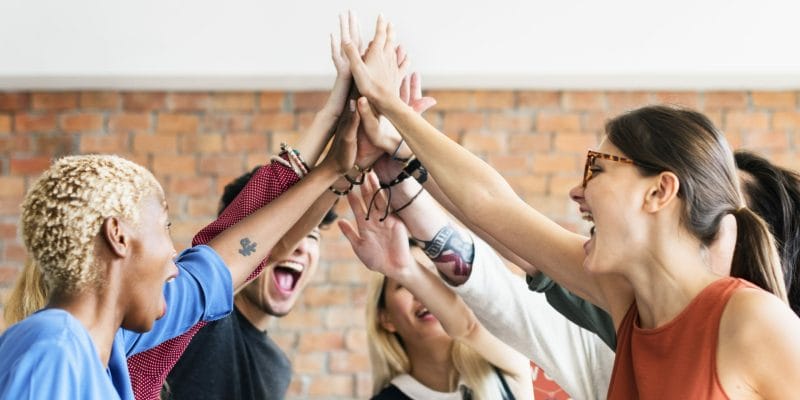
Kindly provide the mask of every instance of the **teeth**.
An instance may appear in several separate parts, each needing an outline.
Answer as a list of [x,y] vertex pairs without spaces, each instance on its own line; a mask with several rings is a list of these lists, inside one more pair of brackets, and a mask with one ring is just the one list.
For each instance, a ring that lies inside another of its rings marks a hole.
[[585,211],[583,212],[582,213],[582,219],[589,222],[593,222],[593,217],[591,213],[592,212]]
[[277,266],[287,268],[293,270],[297,272],[303,272],[305,266],[301,264],[293,261],[285,260],[275,266]]
[[428,313],[428,309],[426,308],[424,308],[416,312],[416,317],[421,317],[426,313]]

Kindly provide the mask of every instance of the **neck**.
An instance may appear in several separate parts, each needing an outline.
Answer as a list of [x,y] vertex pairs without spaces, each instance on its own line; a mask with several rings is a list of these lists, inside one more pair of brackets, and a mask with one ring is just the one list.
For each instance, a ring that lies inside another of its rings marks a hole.
[[453,364],[451,355],[453,340],[448,340],[446,344],[436,341],[433,343],[427,341],[428,346],[413,346],[406,342],[406,348],[411,366],[411,370],[409,374],[422,384],[431,389],[442,392],[453,392],[457,383],[458,377]]
[[638,262],[634,262],[629,269],[630,273],[626,274],[633,288],[641,327],[648,329],[659,327],[674,319],[705,287],[721,277],[712,272],[701,250],[700,243],[686,234],[676,236],[673,231],[670,240],[655,240],[650,252]]
[[95,346],[102,364],[107,367],[115,336],[122,324],[122,313],[118,311],[118,307],[109,307],[108,304],[118,304],[111,297],[108,290],[99,291],[95,290],[87,290],[74,295],[53,294],[48,303],[47,308],[61,309],[68,312],[80,322],[87,330]]
[[270,323],[275,317],[262,311],[261,309],[250,301],[244,296],[240,294],[234,297],[234,303],[239,312],[257,329],[261,331],[266,331]]

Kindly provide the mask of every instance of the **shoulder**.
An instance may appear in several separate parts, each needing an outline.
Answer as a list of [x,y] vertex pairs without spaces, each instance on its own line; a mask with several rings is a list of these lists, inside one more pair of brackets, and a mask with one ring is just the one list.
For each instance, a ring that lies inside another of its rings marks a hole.
[[720,323],[721,337],[723,332],[743,344],[754,345],[765,337],[771,337],[776,333],[793,330],[798,324],[797,317],[786,304],[777,297],[761,289],[749,287],[745,287],[734,291],[724,309]]
[[[800,320],[785,303],[775,296],[760,289],[744,288],[734,292],[725,308],[720,323],[718,355],[720,359],[718,366],[723,362],[727,365],[735,365],[735,373],[758,393],[766,393],[782,387],[792,387],[800,378],[800,343],[797,339],[800,335]],[[779,397],[780,393],[771,393]]]
[[57,390],[62,393],[73,393],[76,388],[82,385],[84,371],[95,370],[86,364],[92,362],[91,356],[97,357],[87,332],[81,327],[74,326],[74,322],[60,315],[49,315],[39,316],[35,315],[11,327],[0,339],[0,372],[0,397],[24,397],[27,392],[37,397],[43,390],[50,394]]

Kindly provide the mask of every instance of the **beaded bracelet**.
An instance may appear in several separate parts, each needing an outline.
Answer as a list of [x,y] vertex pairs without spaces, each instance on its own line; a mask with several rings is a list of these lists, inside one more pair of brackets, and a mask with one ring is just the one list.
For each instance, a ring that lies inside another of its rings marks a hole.
[[354,185],[350,182],[350,186],[346,189],[342,191],[338,190],[332,186],[329,187],[329,190],[336,195],[339,196],[347,195],[353,189]]

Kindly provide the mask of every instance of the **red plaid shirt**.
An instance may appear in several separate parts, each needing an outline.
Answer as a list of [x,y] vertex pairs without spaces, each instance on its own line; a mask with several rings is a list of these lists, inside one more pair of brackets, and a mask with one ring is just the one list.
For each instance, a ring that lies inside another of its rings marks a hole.
[[[240,193],[216,220],[197,233],[192,242],[193,245],[205,244],[226,229],[275,199],[299,181],[299,177],[289,168],[278,162],[273,161],[256,172]],[[164,342],[153,348],[133,355],[127,359],[131,382],[135,398],[139,400],[159,400],[160,392],[168,374],[186,349],[193,337],[207,322],[201,321],[181,335]],[[260,264],[247,278],[248,282],[256,278],[267,264],[268,256]]]

